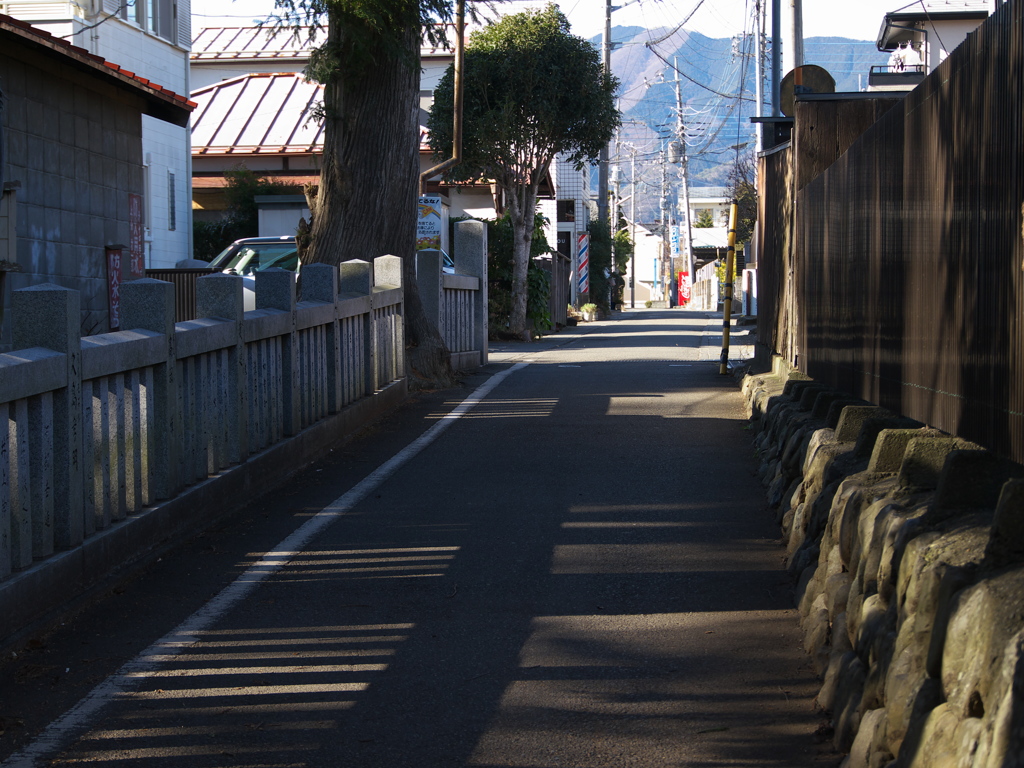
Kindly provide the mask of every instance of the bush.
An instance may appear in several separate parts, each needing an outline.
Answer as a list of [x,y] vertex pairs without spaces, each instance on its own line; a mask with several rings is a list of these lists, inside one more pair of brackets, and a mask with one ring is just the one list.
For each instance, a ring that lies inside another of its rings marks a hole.
[[[489,325],[491,335],[495,338],[508,338],[512,305],[512,228],[508,216],[487,221],[489,251],[488,255]],[[549,331],[552,325],[549,309],[551,278],[549,271],[539,265],[533,258],[551,252],[543,231],[545,220],[541,214],[536,215],[527,278],[527,317],[537,332]]]

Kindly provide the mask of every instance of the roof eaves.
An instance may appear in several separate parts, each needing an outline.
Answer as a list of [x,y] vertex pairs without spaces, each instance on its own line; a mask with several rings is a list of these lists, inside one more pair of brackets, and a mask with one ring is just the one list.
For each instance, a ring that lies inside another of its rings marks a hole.
[[187,124],[189,112],[197,106],[194,102],[134,73],[51,34],[26,22],[0,14],[0,34],[6,33],[16,37],[25,43],[68,58],[79,68],[104,78],[112,78],[121,85],[143,92],[149,102],[155,101],[161,102],[163,109],[157,111],[168,113],[155,115],[183,127]]

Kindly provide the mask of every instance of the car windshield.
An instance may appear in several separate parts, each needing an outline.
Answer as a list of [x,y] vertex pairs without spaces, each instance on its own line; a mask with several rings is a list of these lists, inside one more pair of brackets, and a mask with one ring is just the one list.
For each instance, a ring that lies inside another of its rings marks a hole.
[[297,252],[294,243],[265,243],[233,244],[210,262],[210,267],[243,275],[250,275],[257,271],[275,267],[294,271],[298,264]]

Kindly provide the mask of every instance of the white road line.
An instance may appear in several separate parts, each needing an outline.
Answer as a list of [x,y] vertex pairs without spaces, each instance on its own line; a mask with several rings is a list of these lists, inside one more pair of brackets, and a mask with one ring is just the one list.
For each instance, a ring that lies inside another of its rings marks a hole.
[[76,736],[88,729],[103,707],[111,701],[133,691],[147,675],[196,642],[200,633],[211,626],[255,590],[260,583],[281,569],[314,538],[381,485],[400,468],[433,442],[450,426],[479,403],[509,375],[527,366],[526,362],[520,362],[490,378],[454,409],[439,420],[415,440],[344,494],[308,520],[175,629],[154,643],[97,686],[66,713],[52,723],[30,744],[0,764],[0,768],[32,768],[55,755]]

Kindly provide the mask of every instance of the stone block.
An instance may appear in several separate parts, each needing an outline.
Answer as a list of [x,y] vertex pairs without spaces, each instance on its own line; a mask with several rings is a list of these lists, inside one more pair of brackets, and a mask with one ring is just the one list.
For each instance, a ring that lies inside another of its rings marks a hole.
[[373,274],[374,285],[378,287],[401,287],[403,284],[403,262],[401,258],[391,255],[385,255],[373,259]]
[[955,450],[948,454],[942,469],[933,507],[938,517],[958,510],[971,509],[995,509],[1004,485],[1008,479],[1024,477],[1024,468],[979,448]]
[[914,437],[908,443],[899,469],[898,482],[899,486],[909,492],[918,492],[934,490],[938,487],[947,457],[954,451],[966,449],[981,449],[976,445],[956,437]]
[[953,710],[962,717],[977,717],[998,707],[1002,659],[1010,640],[1024,629],[1024,569],[1016,569],[994,575],[960,591],[954,598],[942,656],[941,678],[943,691]]
[[339,270],[335,266],[323,264],[303,265],[301,276],[302,299],[310,301],[332,302],[336,300],[338,292]]
[[816,383],[814,386],[807,386],[799,390],[799,396],[798,401],[800,411],[811,411],[814,407],[818,395],[822,393],[832,391],[824,385]]
[[295,310],[296,300],[296,273],[278,268],[272,268],[255,272],[255,309],[273,309],[291,312]]
[[373,277],[370,263],[362,260],[351,260],[341,263],[340,268],[340,275],[339,290],[341,294],[367,296],[372,292],[373,282]]
[[[864,401],[858,398],[854,398],[847,395],[833,400],[829,402],[822,417],[825,421],[829,428],[835,430],[838,426],[843,411],[846,407],[855,406],[863,406],[867,405]],[[817,409],[818,405],[816,402],[815,415],[817,417]]]
[[244,311],[242,277],[235,275],[220,274],[202,276],[196,280],[197,301],[197,318],[217,318],[239,322],[243,319]]
[[909,443],[912,439],[920,437],[937,437],[942,434],[936,430],[926,429],[883,429],[879,434],[872,452],[868,468],[868,472],[887,473],[897,473],[900,469]]
[[856,736],[851,747],[848,764],[849,768],[870,768],[872,754],[878,750],[878,745],[884,742],[884,736],[887,722],[885,709],[875,709],[864,713]]
[[1002,487],[998,501],[990,538],[986,550],[986,559],[992,566],[997,568],[1024,560],[1024,480],[1016,479],[1006,482]]
[[125,284],[122,288],[121,324],[122,330],[131,330],[140,329],[165,334],[173,334],[175,325],[174,286],[170,283],[149,278],[142,278]]
[[836,439],[842,442],[855,442],[859,439],[865,423],[871,418],[888,418],[892,416],[891,412],[881,407],[870,405],[849,405],[842,408],[841,414],[836,426]]

